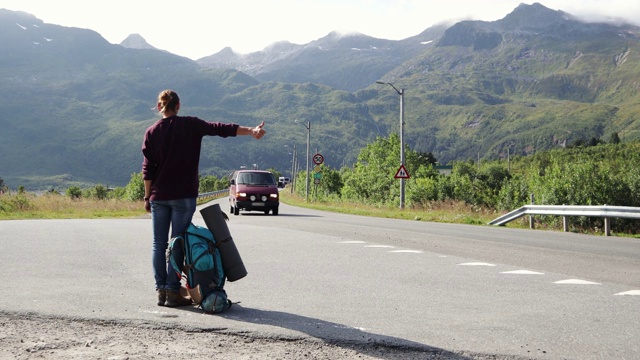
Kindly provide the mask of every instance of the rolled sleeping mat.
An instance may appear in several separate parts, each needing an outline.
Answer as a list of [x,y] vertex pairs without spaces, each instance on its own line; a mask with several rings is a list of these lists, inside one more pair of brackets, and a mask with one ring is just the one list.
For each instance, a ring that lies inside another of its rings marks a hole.
[[231,282],[238,280],[246,276],[247,272],[238,251],[230,234],[226,221],[226,217],[218,203],[199,210],[207,227],[214,237],[218,246],[222,260],[222,264],[227,280]]

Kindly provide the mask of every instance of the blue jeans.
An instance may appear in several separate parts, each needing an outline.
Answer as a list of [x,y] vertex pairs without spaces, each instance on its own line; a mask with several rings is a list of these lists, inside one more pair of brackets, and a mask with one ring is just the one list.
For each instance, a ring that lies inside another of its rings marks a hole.
[[181,285],[181,277],[167,260],[167,251],[169,239],[169,230],[171,227],[171,238],[172,238],[184,232],[191,222],[196,208],[196,198],[185,198],[181,199],[162,201],[154,201],[150,202],[153,227],[152,263],[153,267],[156,289],[179,290]]

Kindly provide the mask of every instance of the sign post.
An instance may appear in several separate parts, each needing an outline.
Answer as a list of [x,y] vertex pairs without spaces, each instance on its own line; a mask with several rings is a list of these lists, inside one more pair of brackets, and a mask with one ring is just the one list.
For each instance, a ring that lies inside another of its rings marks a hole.
[[313,179],[314,177],[314,191],[316,198],[317,196],[317,185],[320,184],[322,176],[321,169],[320,165],[324,162],[324,156],[319,153],[317,153],[313,155],[313,161],[315,165],[314,170]]

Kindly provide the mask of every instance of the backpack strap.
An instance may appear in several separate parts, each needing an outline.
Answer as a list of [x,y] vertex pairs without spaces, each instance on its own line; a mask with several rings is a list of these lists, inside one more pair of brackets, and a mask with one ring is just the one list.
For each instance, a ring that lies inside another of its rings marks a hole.
[[219,241],[215,241],[215,245],[214,246],[219,249],[222,245],[222,244],[233,240],[231,236],[228,237],[224,239]]
[[[182,233],[175,237],[174,239],[178,239],[179,241],[178,242],[182,248],[182,266],[186,268],[186,261],[185,263],[186,257],[186,250],[184,246],[184,238],[186,235],[186,233]],[[169,248],[168,259],[172,259],[173,255],[173,248],[170,246]],[[179,270],[181,272],[185,271],[182,269],[176,269],[174,270]]]

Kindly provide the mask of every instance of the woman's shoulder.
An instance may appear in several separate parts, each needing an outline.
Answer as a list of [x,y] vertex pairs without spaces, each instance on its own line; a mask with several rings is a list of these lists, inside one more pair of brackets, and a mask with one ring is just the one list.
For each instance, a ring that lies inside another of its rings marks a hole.
[[147,127],[146,129],[146,133],[150,133],[155,131],[163,124],[163,120],[165,119],[159,119],[152,124]]
[[178,119],[187,122],[206,122],[206,121],[195,116],[177,116]]

